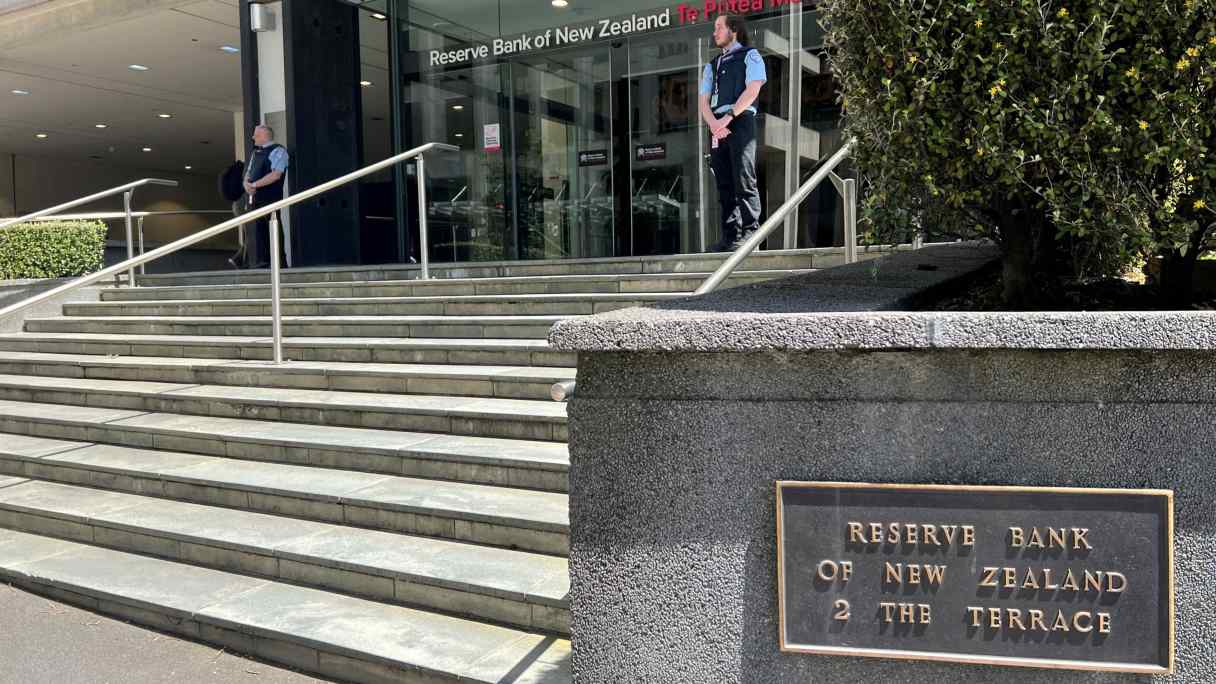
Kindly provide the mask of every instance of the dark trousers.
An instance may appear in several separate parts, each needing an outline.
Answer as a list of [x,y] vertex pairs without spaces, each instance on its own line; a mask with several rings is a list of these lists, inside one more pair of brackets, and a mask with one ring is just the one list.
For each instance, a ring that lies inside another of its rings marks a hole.
[[761,213],[761,205],[755,168],[756,158],[756,117],[749,112],[732,121],[729,127],[730,135],[720,141],[717,148],[711,148],[710,160],[720,202],[722,236],[718,251],[728,248],[737,238],[758,227]]
[[[255,258],[253,264],[254,268],[263,267],[269,267],[270,257],[270,235],[269,230],[270,216],[255,220],[253,233],[254,251]],[[282,231],[280,233],[280,267],[286,267],[285,250],[282,239]],[[256,209],[277,200],[268,200],[262,205],[254,203],[251,209]],[[281,214],[275,212],[279,217],[281,231]]]

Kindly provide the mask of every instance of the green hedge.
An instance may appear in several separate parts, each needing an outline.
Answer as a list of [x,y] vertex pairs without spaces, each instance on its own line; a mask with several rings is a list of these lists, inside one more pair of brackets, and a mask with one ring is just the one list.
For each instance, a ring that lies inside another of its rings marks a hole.
[[25,279],[66,277],[83,275],[100,269],[104,262],[106,226],[98,221],[49,221],[21,225],[0,231],[0,279]]

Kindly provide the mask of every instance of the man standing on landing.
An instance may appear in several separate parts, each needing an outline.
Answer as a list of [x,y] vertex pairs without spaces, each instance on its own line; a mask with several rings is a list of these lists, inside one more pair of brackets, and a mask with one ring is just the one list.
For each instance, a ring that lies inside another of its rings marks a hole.
[[[268,125],[256,125],[252,138],[255,146],[250,155],[244,186],[250,201],[250,209],[262,208],[284,198],[285,175],[289,164],[289,156],[286,148],[274,142],[274,132]],[[265,268],[270,266],[270,251],[269,216],[255,221],[255,244],[256,262],[253,268]],[[280,242],[280,258],[284,245]],[[280,264],[287,263],[281,259]]]
[[713,38],[715,45],[723,51],[705,67],[700,90],[700,113],[711,132],[711,167],[714,174],[721,208],[722,233],[720,240],[710,251],[724,251],[740,244],[753,234],[759,226],[761,206],[755,168],[757,123],[756,101],[766,80],[766,70],[758,50],[751,47],[744,19],[734,15],[722,15],[715,20]]

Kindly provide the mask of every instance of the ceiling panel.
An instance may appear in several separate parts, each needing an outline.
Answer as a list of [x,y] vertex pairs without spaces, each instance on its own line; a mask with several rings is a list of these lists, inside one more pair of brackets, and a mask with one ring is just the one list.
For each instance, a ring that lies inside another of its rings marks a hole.
[[[233,113],[242,107],[240,56],[219,51],[220,44],[239,45],[238,8],[234,0],[198,0],[175,9],[159,10],[129,19],[0,52],[0,150],[22,154],[93,160],[178,171],[188,164],[199,170],[220,168],[231,162]],[[141,72],[130,70],[128,64],[144,64],[150,70]],[[11,94],[14,89],[29,91],[23,96]],[[157,116],[162,112],[172,115],[167,120]]]

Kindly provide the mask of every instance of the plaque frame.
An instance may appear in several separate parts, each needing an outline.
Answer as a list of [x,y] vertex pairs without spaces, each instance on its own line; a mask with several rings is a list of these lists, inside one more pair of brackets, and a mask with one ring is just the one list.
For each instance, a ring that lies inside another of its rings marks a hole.
[[[1154,489],[979,485],[963,485],[776,480],[776,499],[778,631],[779,648],[782,653],[846,656],[957,663],[975,665],[1006,666],[1043,669],[1112,672],[1159,675],[1171,675],[1175,673],[1176,635],[1175,560],[1174,547],[1175,525],[1174,490]],[[1165,499],[1166,532],[1166,565],[1164,573],[1168,587],[1167,599],[1168,617],[1167,631],[1168,647],[1168,666],[1126,663],[941,652],[878,648],[790,644],[786,638],[783,497],[785,487],[833,489],[881,489],[934,492],[966,492],[1119,495],[1161,496]]]

